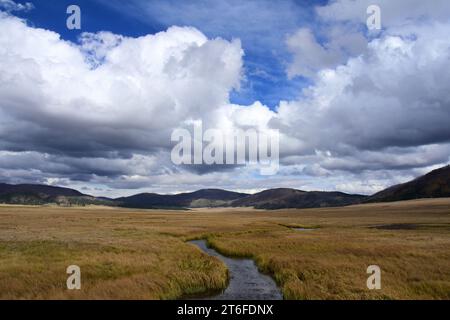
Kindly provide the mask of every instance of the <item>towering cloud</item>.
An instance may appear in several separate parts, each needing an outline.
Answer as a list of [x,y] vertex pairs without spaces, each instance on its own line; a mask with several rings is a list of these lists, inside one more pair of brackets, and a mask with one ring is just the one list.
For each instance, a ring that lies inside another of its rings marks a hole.
[[0,13],[0,153],[0,175],[8,182],[42,182],[99,188],[102,194],[108,189],[138,188],[169,192],[212,186],[251,191],[261,181],[256,169],[244,167],[195,167],[176,166],[170,161],[171,133],[176,128],[189,126],[193,121],[203,121],[205,128],[218,128],[226,132],[233,129],[255,127],[262,131],[279,130],[281,167],[278,175],[265,178],[262,188],[280,186],[370,193],[448,162],[450,153],[450,39],[450,22],[444,17],[450,6],[445,2],[438,1],[435,6],[419,1],[417,10],[403,11],[410,1],[382,2],[383,30],[376,34],[367,33],[364,27],[365,7],[360,13],[361,2],[338,0],[316,9],[317,19],[315,26],[304,26],[286,34],[286,48],[293,56],[287,67],[287,78],[306,77],[309,84],[298,94],[299,98],[283,101],[273,110],[256,101],[249,106],[231,104],[229,96],[233,90],[238,90],[245,76],[244,51],[240,41],[209,38],[196,28],[173,26],[162,32],[137,38],[105,32],[83,34],[77,43],[65,41],[55,32],[34,27],[8,13]]

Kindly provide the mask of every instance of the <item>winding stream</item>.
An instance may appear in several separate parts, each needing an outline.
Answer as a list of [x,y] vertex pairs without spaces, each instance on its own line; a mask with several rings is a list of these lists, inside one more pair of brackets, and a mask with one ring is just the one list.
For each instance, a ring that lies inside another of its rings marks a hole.
[[229,285],[223,292],[217,295],[206,298],[212,300],[279,300],[284,299],[276,284],[272,278],[259,272],[257,267],[253,260],[249,259],[229,258],[222,255],[213,249],[207,247],[207,244],[205,240],[195,240],[189,242],[200,248],[201,250],[210,255],[218,258],[225,263],[229,271]]

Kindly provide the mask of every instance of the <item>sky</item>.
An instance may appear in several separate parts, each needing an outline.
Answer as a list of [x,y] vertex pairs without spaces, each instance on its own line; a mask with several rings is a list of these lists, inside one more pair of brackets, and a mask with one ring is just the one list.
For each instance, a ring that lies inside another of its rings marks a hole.
[[[278,187],[371,194],[391,185],[404,182],[450,162],[450,3],[446,0],[425,1],[417,0],[340,0],[302,1],[286,0],[146,1],[142,0],[30,1],[0,0],[0,183],[38,183],[71,187],[89,194],[114,197],[144,192],[173,193],[208,188],[219,188],[249,192]],[[221,132],[251,128],[269,134],[279,132],[279,169],[276,175],[263,176],[257,166],[203,165],[175,165],[171,159],[173,131],[200,122],[205,129],[215,129]],[[381,11],[381,30],[369,30],[366,23],[368,6],[377,4]],[[77,4],[81,10],[81,30],[67,29],[67,6]]]

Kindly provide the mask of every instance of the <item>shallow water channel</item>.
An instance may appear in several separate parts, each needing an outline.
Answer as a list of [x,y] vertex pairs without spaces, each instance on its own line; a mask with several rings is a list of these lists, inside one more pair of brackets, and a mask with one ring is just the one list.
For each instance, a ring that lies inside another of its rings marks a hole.
[[250,259],[232,258],[223,256],[213,249],[208,248],[205,240],[189,241],[201,249],[201,250],[210,255],[218,258],[225,263],[229,271],[229,285],[223,292],[206,298],[206,299],[217,300],[279,300],[284,299],[274,280],[270,276],[260,273],[254,261]]

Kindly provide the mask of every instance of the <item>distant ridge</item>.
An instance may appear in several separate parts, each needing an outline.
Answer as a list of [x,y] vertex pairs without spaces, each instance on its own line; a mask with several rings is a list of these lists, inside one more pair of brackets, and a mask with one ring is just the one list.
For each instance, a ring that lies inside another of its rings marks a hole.
[[10,194],[15,193],[20,193],[41,194],[45,194],[49,196],[83,196],[85,195],[76,190],[62,187],[44,185],[32,184],[21,184],[15,185],[0,183],[0,195]]
[[123,197],[115,199],[119,204],[120,206],[134,208],[153,208],[176,207],[210,207],[227,206],[230,201],[242,198],[249,195],[244,193],[240,193],[218,189],[204,189],[193,192],[170,195],[164,195],[153,193],[144,193],[135,195],[128,197]]
[[423,176],[417,178],[409,182],[393,186],[388,188],[373,195],[366,200],[368,202],[388,202],[417,199],[422,198],[435,198],[450,197],[450,165],[434,170]]
[[15,185],[0,183],[0,203],[31,205],[40,205],[52,203],[64,206],[79,205],[97,204],[97,205],[101,204],[112,205],[111,201],[102,200],[82,193],[76,190],[72,189],[54,186],[31,184],[21,184]]
[[271,209],[294,208],[306,208],[329,207],[343,206],[360,203],[367,197],[363,195],[353,195],[340,192],[325,192],[313,191],[309,192],[293,189],[279,188],[281,189],[272,189],[263,191],[232,202],[232,206],[240,207],[243,206],[247,207],[248,206],[260,209]]
[[148,209],[174,209],[204,207],[252,207],[260,209],[309,208],[347,206],[354,204],[376,202],[384,202],[408,200],[423,198],[431,198],[450,197],[450,166],[445,166],[404,184],[396,185],[370,196],[338,192],[306,191],[286,188],[270,189],[254,194],[249,194],[217,189],[203,189],[193,192],[170,195],[151,193],[144,193],[113,199],[102,197],[93,197],[72,189],[53,186],[29,184],[23,184],[15,185],[0,183],[0,203],[31,205],[55,204],[66,206],[90,205],[89,204]]

